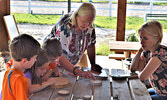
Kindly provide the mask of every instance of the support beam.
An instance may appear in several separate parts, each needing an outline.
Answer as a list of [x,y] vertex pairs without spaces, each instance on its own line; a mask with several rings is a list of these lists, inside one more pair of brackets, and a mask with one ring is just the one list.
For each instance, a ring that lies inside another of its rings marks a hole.
[[116,37],[116,41],[124,41],[125,39],[125,32],[126,18],[126,6],[127,0],[118,0],[117,15],[117,24]]
[[71,0],[68,0],[68,13],[71,12]]
[[3,16],[10,14],[10,0],[0,0],[0,50],[8,50],[8,37],[7,33],[3,19]]

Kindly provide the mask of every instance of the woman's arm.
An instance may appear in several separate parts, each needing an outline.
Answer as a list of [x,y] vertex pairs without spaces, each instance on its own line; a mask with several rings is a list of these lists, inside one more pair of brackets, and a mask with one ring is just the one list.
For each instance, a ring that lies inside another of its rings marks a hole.
[[[74,68],[74,67],[64,56],[60,56],[59,58],[59,62],[62,67],[70,72],[73,72]],[[76,69],[75,72],[76,74],[82,77],[87,78],[94,78],[95,80],[95,78],[91,72],[87,71],[81,71],[80,69]]]
[[147,80],[156,70],[162,63],[158,57],[152,57],[149,62],[148,62],[146,66],[143,70],[139,75],[140,80],[143,81]]
[[93,46],[87,49],[88,56],[91,64],[95,64],[95,45],[93,45]]
[[141,57],[141,55],[143,51],[143,50],[141,47],[132,61],[131,67],[130,68],[131,72],[140,71],[144,68],[145,64],[145,58],[143,57]]

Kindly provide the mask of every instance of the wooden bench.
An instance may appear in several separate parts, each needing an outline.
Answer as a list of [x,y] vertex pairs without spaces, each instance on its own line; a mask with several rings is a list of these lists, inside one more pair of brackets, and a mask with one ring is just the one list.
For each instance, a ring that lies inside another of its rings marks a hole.
[[[111,69],[111,78],[112,76],[111,83],[111,95],[114,100],[151,100],[151,98],[149,94],[145,85],[136,77],[137,75],[134,76],[130,74],[130,73],[129,69],[128,72],[124,70],[120,69]],[[113,76],[115,76],[116,75],[121,75],[119,76],[123,75],[121,76],[125,75],[124,76],[123,78],[116,79],[115,80]]]
[[167,20],[167,14],[146,14],[145,17],[145,22],[147,22],[147,20]]

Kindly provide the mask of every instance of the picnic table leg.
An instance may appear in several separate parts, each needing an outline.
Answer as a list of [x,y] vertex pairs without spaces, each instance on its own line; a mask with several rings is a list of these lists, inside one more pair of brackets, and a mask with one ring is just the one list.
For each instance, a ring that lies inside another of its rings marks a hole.
[[124,54],[125,54],[125,58],[131,58],[131,52],[125,51]]

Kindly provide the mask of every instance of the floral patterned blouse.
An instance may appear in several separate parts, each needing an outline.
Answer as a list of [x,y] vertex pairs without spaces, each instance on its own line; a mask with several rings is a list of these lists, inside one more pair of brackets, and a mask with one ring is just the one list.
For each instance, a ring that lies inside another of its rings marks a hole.
[[95,45],[96,41],[95,30],[96,29],[88,27],[88,29],[84,31],[83,30],[81,35],[78,35],[75,30],[74,26],[72,26],[70,17],[69,17],[64,20],[63,20],[61,24],[59,23],[54,26],[49,36],[47,37],[52,37],[52,38],[54,37],[59,39],[61,43],[63,50],[63,56],[67,58],[69,62],[70,61],[73,65],[76,65],[81,58],[84,53],[86,49],[94,45]]
[[162,46],[162,45],[157,49],[156,50],[152,55],[151,55],[149,51],[144,52],[144,56],[146,57],[146,62],[149,63],[147,62],[151,59],[150,58],[155,56],[159,58],[162,62],[162,63],[157,69],[151,76],[150,78],[150,82],[152,86],[159,94],[163,96],[167,96],[167,48],[166,46]]

